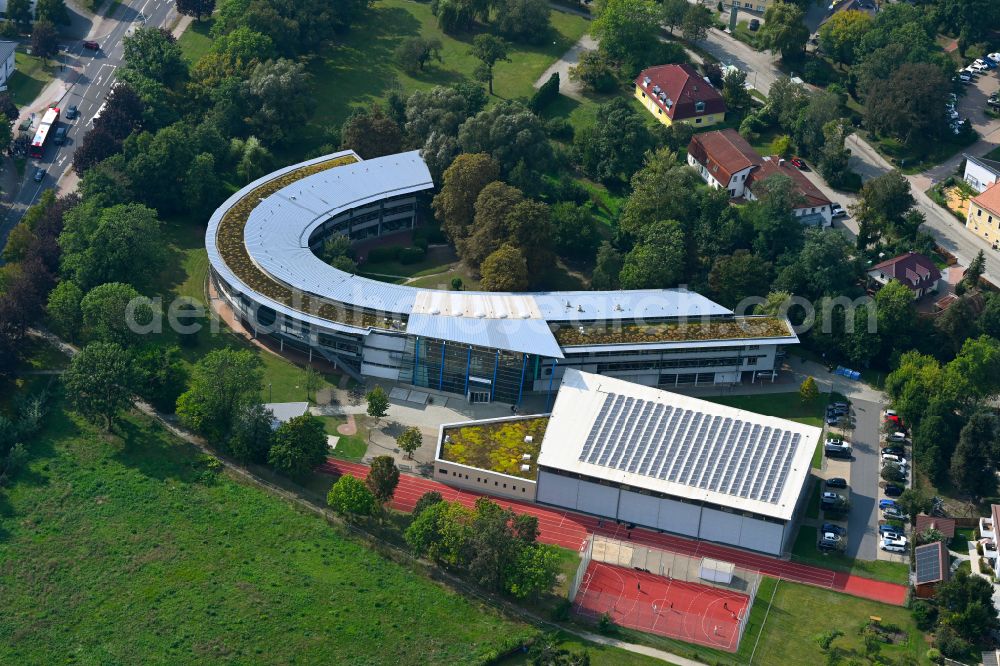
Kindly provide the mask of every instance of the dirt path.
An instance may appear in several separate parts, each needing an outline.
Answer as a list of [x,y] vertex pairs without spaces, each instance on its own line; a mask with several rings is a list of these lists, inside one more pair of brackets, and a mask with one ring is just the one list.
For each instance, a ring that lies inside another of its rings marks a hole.
[[560,80],[559,92],[566,96],[579,101],[584,101],[579,82],[572,81],[569,76],[569,68],[578,64],[581,53],[586,50],[595,50],[599,43],[587,33],[558,60],[545,70],[534,84],[536,89],[546,82],[552,74],[558,72]]

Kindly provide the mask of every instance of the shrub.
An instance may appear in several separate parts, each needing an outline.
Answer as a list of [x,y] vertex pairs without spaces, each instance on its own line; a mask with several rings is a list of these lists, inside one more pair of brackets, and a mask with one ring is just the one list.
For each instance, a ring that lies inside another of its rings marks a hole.
[[941,651],[935,648],[931,648],[926,651],[926,656],[928,660],[936,664],[943,663],[943,656],[941,653]]
[[574,137],[574,130],[572,124],[565,118],[560,117],[549,120],[545,124],[546,133],[552,138],[560,141],[571,142]]
[[462,290],[463,286],[463,280],[459,277],[454,277],[451,281],[451,286],[452,290],[458,291]]
[[970,647],[969,643],[962,639],[950,626],[944,625],[939,627],[936,633],[936,639],[937,647],[944,656],[957,659],[961,658],[969,651]]
[[927,631],[933,628],[937,624],[938,609],[933,605],[925,601],[915,601],[912,606],[911,613],[918,628],[923,631]]
[[609,614],[606,612],[601,615],[598,624],[598,630],[602,633],[612,633],[615,629],[615,623]]
[[411,264],[416,263],[424,259],[426,255],[426,249],[418,247],[407,247],[405,248],[401,248],[398,254],[398,261],[403,264]]
[[529,107],[535,114],[539,113],[558,97],[559,93],[560,77],[558,72],[554,72],[549,78],[533,95],[529,103]]
[[572,603],[566,598],[560,600],[558,604],[551,610],[551,619],[558,622],[569,620]]

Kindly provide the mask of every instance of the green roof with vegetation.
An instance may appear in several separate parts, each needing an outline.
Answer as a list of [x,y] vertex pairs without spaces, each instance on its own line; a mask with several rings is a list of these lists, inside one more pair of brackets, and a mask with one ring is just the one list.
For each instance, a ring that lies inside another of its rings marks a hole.
[[[244,243],[244,228],[252,211],[261,201],[283,188],[301,179],[329,169],[354,163],[358,161],[352,154],[338,157],[292,170],[268,181],[249,191],[226,212],[220,221],[216,236],[218,252],[230,270],[246,285],[261,294],[289,307],[293,307],[292,289],[266,274],[251,259]],[[386,328],[390,325],[383,318],[370,313],[352,309],[302,293],[294,303],[297,310],[313,314],[327,320],[364,327],[377,327]]]
[[580,346],[584,345],[703,341],[741,339],[772,338],[784,338],[792,335],[786,320],[774,317],[747,317],[727,320],[679,322],[669,322],[643,325],[575,326],[563,326],[554,331],[555,338],[561,346]]
[[[537,459],[548,422],[548,417],[538,417],[465,425],[444,430],[445,439],[440,452],[441,459],[452,462],[534,481],[537,475]],[[529,471],[521,471],[524,464],[529,465]],[[529,460],[522,458],[526,454],[531,455]],[[532,437],[530,442],[524,441],[527,436]]]

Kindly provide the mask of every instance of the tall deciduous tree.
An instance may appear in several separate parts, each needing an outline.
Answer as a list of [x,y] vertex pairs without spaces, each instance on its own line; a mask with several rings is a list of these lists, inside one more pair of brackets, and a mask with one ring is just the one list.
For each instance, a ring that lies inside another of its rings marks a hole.
[[365,480],[365,484],[379,503],[383,505],[391,500],[399,481],[399,471],[392,456],[383,455],[374,457]]
[[99,285],[87,293],[81,301],[82,323],[88,339],[106,342],[113,342],[125,347],[135,344],[140,338],[139,328],[150,323],[153,315],[149,300],[142,296],[130,285],[112,282]]
[[124,40],[122,61],[125,69],[158,82],[168,87],[172,87],[183,81],[187,73],[187,63],[176,40],[169,31],[161,28],[141,27],[131,36],[127,36]]
[[943,136],[947,130],[945,111],[946,95],[952,88],[939,66],[923,63],[903,63],[895,70],[887,80],[878,80],[872,83],[874,94],[868,94],[865,101],[865,121],[868,127],[879,134],[894,137],[911,147],[924,148]]
[[120,346],[114,343],[95,342],[84,347],[72,360],[63,378],[67,393],[75,409],[89,419],[103,420],[106,430],[110,430],[121,412],[130,406],[135,389],[135,378],[128,353]]
[[177,0],[176,7],[178,13],[189,16],[193,16],[200,21],[203,16],[211,16],[215,8],[216,0]]
[[799,390],[799,394],[802,401],[806,403],[811,403],[815,401],[819,394],[818,388],[814,378],[809,375],[801,384]]
[[550,14],[550,5],[544,0],[496,0],[494,8],[495,15],[494,26],[498,33],[513,41],[534,44],[540,44],[548,38],[551,31]]
[[711,10],[699,3],[700,4],[690,4],[684,15],[681,26],[684,37],[690,41],[698,41],[706,38],[709,29],[715,21]]
[[734,307],[744,299],[753,296],[765,296],[771,283],[772,275],[772,264],[755,256],[750,251],[741,249],[732,254],[718,257],[713,264],[708,277],[709,285],[720,301],[728,307]]
[[51,21],[43,19],[35,22],[32,27],[31,42],[32,54],[40,58],[46,59],[56,54],[58,50],[58,34],[53,23]]
[[850,209],[860,224],[857,242],[859,248],[864,248],[876,242],[889,231],[891,226],[900,224],[904,216],[916,203],[910,191],[910,184],[899,171],[892,171],[866,181],[860,193],[857,204]]
[[401,150],[403,138],[399,125],[385,113],[384,109],[378,104],[373,104],[366,110],[355,110],[341,128],[341,148],[352,149],[364,158],[368,159],[396,153]]
[[422,434],[419,428],[411,426],[405,429],[397,438],[396,442],[398,447],[407,454],[408,458],[412,459],[412,455],[422,444]]
[[685,270],[685,235],[680,223],[674,220],[664,220],[651,223],[642,230],[639,242],[626,254],[620,276],[620,281],[622,289],[668,288],[675,287],[682,278]]
[[73,341],[78,338],[82,324],[81,302],[83,298],[83,292],[73,281],[65,280],[60,283],[50,292],[46,309],[48,320],[54,332],[68,340]]
[[597,17],[591,24],[591,34],[600,41],[600,49],[614,61],[620,63],[626,63],[633,67],[640,64],[644,54],[655,52],[659,49],[658,37],[660,17],[660,8],[649,0],[604,0],[598,4]]
[[497,62],[510,62],[509,53],[509,44],[502,38],[487,34],[481,34],[474,38],[470,54],[477,58],[480,62],[475,71],[475,77],[480,81],[487,83],[489,95],[493,95],[494,68]]
[[268,453],[268,463],[279,471],[291,476],[303,476],[323,463],[328,452],[327,440],[323,422],[318,418],[310,414],[304,414],[290,419],[279,426],[274,433],[274,440]]
[[258,401],[262,388],[262,364],[254,353],[248,350],[221,349],[210,352],[197,362],[192,370],[190,388],[177,399],[177,414],[183,424],[217,442],[222,441],[231,430],[233,422],[241,408]]
[[484,290],[498,292],[523,291],[528,288],[529,280],[528,269],[524,255],[518,248],[509,243],[505,243],[486,257],[480,268],[481,276],[481,286]]
[[352,518],[364,517],[373,515],[377,508],[377,503],[372,493],[361,480],[349,475],[344,475],[332,486],[327,497],[327,503],[336,513]]
[[69,13],[64,0],[36,0],[35,5],[35,20],[45,20],[49,21],[55,25],[69,25],[70,21]]
[[576,132],[574,140],[574,149],[578,159],[585,172],[592,177],[605,183],[619,183],[627,180],[642,166],[645,153],[654,147],[653,139],[646,122],[634,109],[631,101],[622,97],[617,97],[599,107],[595,123]]
[[520,162],[535,171],[544,170],[552,161],[552,150],[542,121],[522,104],[514,101],[504,100],[490,106],[463,123],[459,130],[458,139],[463,151],[469,153],[489,153],[497,160],[503,173],[510,173]]
[[271,145],[280,145],[290,138],[299,136],[298,130],[306,121],[315,107],[311,91],[311,78],[302,63],[282,58],[257,65],[243,88],[249,108],[253,110],[246,122],[254,135]]
[[388,396],[385,391],[381,386],[377,385],[366,394],[367,408],[367,415],[376,419],[384,418],[388,414],[389,401]]
[[488,184],[498,180],[500,175],[499,164],[489,155],[484,153],[460,154],[445,172],[440,192],[433,199],[432,206],[442,229],[455,244],[469,235],[475,214],[475,203],[480,193]]
[[423,71],[426,65],[433,60],[442,61],[441,54],[442,45],[439,39],[426,39],[420,36],[405,38],[397,47],[394,53],[397,61],[404,70],[410,73]]
[[764,24],[757,35],[761,46],[775,52],[780,52],[783,58],[793,58],[799,56],[804,50],[810,32],[804,21],[804,13],[801,8],[793,4],[785,2],[776,2],[767,8],[764,15]]
[[274,413],[259,402],[249,402],[238,407],[237,412],[227,444],[230,451],[240,460],[260,464],[267,462],[268,454],[274,440]]

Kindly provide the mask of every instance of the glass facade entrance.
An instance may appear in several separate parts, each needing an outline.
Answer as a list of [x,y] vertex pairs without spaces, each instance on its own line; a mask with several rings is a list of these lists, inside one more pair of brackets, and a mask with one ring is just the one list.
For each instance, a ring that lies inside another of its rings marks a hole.
[[408,337],[403,353],[399,377],[401,381],[436,390],[463,395],[468,399],[474,392],[476,401],[492,401],[517,404],[525,393],[529,391],[535,378],[536,358],[532,355],[419,337]]

